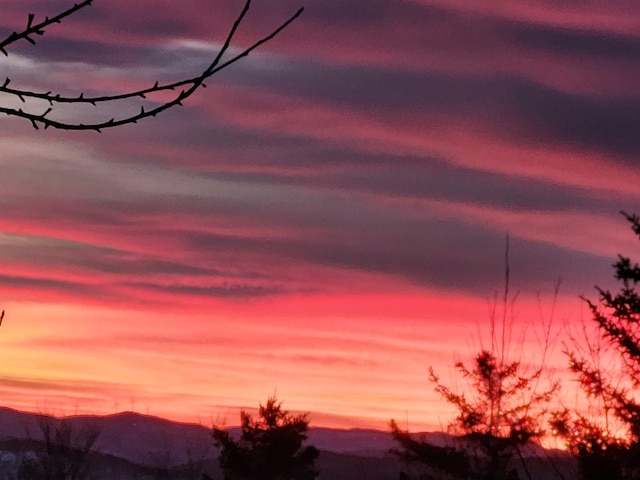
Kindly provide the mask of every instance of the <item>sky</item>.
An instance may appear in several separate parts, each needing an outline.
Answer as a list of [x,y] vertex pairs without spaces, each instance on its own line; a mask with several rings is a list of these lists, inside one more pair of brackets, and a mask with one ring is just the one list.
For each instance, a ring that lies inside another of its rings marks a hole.
[[[464,385],[452,368],[487,343],[492,307],[504,292],[506,240],[508,234],[514,353],[535,364],[542,360],[539,339],[544,323],[551,321],[557,339],[546,361],[552,373],[566,376],[562,340],[590,317],[580,295],[597,299],[594,285],[615,288],[611,266],[619,253],[638,258],[638,244],[620,210],[640,213],[640,8],[636,1],[591,0],[567,5],[546,0],[474,2],[459,0],[255,0],[230,49],[235,52],[267,34],[303,5],[306,11],[273,40],[214,77],[182,105],[141,123],[95,133],[34,130],[27,120],[0,116],[0,303],[7,313],[0,332],[2,405],[26,410],[61,414],[136,411],[183,421],[235,424],[239,407],[254,407],[275,393],[289,410],[310,412],[311,426],[387,428],[390,418],[400,419],[413,429],[438,430],[451,419],[452,409],[437,396],[428,377],[431,365],[450,386]],[[12,45],[0,62],[12,86],[67,95],[112,94],[198,74],[213,59],[242,5],[238,1],[97,0],[35,40]],[[29,12],[37,19],[57,14],[65,2],[0,0],[0,38],[24,27]],[[140,109],[137,102],[57,112],[61,120],[107,119]],[[4,95],[0,100],[5,107],[21,103]]]

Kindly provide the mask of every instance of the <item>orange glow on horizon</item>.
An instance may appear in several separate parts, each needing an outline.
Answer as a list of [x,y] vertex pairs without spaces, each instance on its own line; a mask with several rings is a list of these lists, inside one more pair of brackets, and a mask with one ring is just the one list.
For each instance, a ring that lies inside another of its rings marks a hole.
[[[82,107],[51,97],[50,117],[82,122],[121,117],[155,102],[122,93],[194,75],[211,63],[241,7],[234,2],[159,1],[96,2],[49,29],[36,46],[19,38],[2,59],[7,79],[0,97],[0,214],[0,308],[7,311],[0,333],[2,406],[60,414],[107,414],[127,410],[190,422],[235,424],[240,408],[252,409],[275,392],[291,412],[310,412],[311,426],[387,428],[391,418],[413,430],[442,430],[456,414],[429,382],[430,366],[455,391],[468,392],[454,364],[467,361],[489,344],[491,307],[501,315],[507,237],[511,298],[517,298],[505,318],[515,323],[509,336],[510,354],[532,367],[541,361],[541,328],[551,314],[554,284],[563,278],[552,322],[557,338],[544,361],[548,374],[560,380],[568,406],[579,396],[562,350],[590,314],[580,296],[597,299],[593,285],[615,289],[611,266],[619,253],[637,260],[637,240],[619,212],[640,213],[640,53],[640,2],[582,2],[569,8],[561,2],[437,0],[375,1],[324,0],[316,3],[274,38],[242,57],[183,104],[139,123],[94,133],[40,128],[6,108],[22,108],[36,117],[49,108],[41,95],[12,94],[14,87],[71,98],[117,95],[120,100]],[[290,2],[254,1],[222,63],[293,14]],[[0,28],[10,32],[21,27],[32,9],[37,20],[56,12],[55,2],[1,0]],[[164,88],[159,96],[181,93]]]
[[[290,410],[311,412],[312,425],[341,428],[365,427],[386,430],[390,419],[408,419],[412,430],[439,430],[452,419],[454,410],[435,394],[427,376],[430,365],[453,385],[464,387],[464,381],[452,373],[454,361],[471,357],[487,339],[489,301],[444,293],[431,297],[417,294],[349,295],[296,296],[237,304],[217,304],[215,317],[199,311],[160,312],[66,305],[9,304],[1,338],[4,360],[0,368],[0,377],[4,379],[5,405],[32,411],[51,410],[59,414],[107,414],[122,410],[132,410],[180,421],[207,423],[225,421],[231,425],[237,420],[239,408],[253,408],[275,391]],[[516,333],[539,316],[536,300],[518,299]],[[577,301],[563,298],[557,312],[562,315],[576,307]],[[562,358],[556,355],[549,364],[562,369]],[[189,315],[188,325],[181,319]]]

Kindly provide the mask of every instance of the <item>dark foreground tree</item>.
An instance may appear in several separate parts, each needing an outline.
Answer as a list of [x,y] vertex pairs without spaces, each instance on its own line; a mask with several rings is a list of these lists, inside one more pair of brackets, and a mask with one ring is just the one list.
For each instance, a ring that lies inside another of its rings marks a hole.
[[[392,449],[392,453],[399,457],[406,464],[415,466],[419,473],[419,480],[427,480],[443,478],[464,479],[470,479],[473,471],[467,454],[463,450],[453,447],[444,447],[431,444],[423,438],[416,439],[406,430],[401,429],[394,420],[391,420],[391,430],[393,438],[398,444],[398,448]],[[401,479],[406,480],[410,478],[407,472],[402,472]]]
[[[586,395],[590,408],[573,412],[566,409],[556,413],[552,425],[556,432],[565,439],[568,448],[576,456],[582,477],[589,480],[594,479],[640,479],[640,297],[636,289],[640,279],[640,265],[619,254],[618,260],[614,265],[616,279],[622,284],[619,292],[615,293],[596,287],[599,293],[598,304],[586,299],[598,334],[594,339],[585,335],[585,343],[574,342],[573,349],[567,351],[570,368],[577,376],[581,388]],[[634,232],[640,239],[640,217],[623,213],[632,226]]]
[[219,460],[225,480],[311,480],[317,477],[318,473],[315,469],[315,461],[320,452],[313,446],[303,446],[309,422],[306,414],[294,416],[282,408],[282,403],[277,401],[276,397],[269,397],[265,406],[260,405],[258,419],[254,420],[247,412],[241,411],[241,436],[236,441],[226,429],[214,428],[212,433],[215,445],[221,449]]
[[522,470],[526,478],[532,478],[527,466],[525,449],[529,444],[536,443],[545,433],[541,425],[541,419],[556,388],[556,383],[542,391],[535,391],[543,371],[527,372],[519,361],[504,361],[492,351],[483,350],[473,358],[473,365],[470,369],[461,362],[456,363],[456,368],[469,382],[471,395],[455,392],[441,382],[432,370],[431,379],[436,385],[436,391],[448,402],[456,407],[458,414],[450,425],[449,432],[457,437],[456,447],[441,447],[413,439],[409,433],[400,429],[395,422],[391,423],[393,437],[401,446],[400,455],[406,462],[419,461],[434,471],[430,475],[435,478],[439,476],[465,479],[472,478],[476,480],[514,480],[520,478],[518,470]]
[[[276,36],[302,13],[302,8],[266,36],[258,40],[247,48],[229,58],[223,58],[228,51],[236,31],[248,12],[251,4],[251,0],[245,0],[244,6],[229,31],[221,49],[217,52],[212,52],[212,62],[197,75],[172,82],[162,83],[158,81],[144,89],[112,94],[92,96],[79,92],[74,96],[66,96],[50,91],[38,92],[14,86],[8,76],[0,85],[0,112],[10,116],[20,117],[30,121],[34,129],[51,127],[66,130],[91,130],[99,132],[103,129],[134,123],[180,105],[198,89],[206,86],[205,81],[220,71],[246,56],[252,51]],[[132,114],[126,114],[118,118],[108,118],[87,123],[73,122],[56,119],[56,114],[64,105],[85,105],[102,106],[128,100],[139,101],[138,110]],[[84,0],[52,16],[36,22],[34,14],[29,13],[26,25],[22,31],[15,31],[0,42],[0,51],[6,56],[11,45],[23,40],[35,45],[37,37],[43,35],[47,28],[91,5],[96,0]],[[150,95],[163,92],[173,92],[172,99],[153,102],[146,101]],[[17,99],[22,106],[18,108],[10,106]]]
[[94,424],[75,425],[67,419],[58,419],[42,414],[37,421],[43,440],[42,448],[37,451],[35,457],[24,458],[17,475],[18,480],[84,480],[90,478],[91,468],[91,454],[95,443],[99,436],[99,430]]
[[531,480],[533,475],[528,469],[526,448],[538,442],[545,433],[543,427],[550,400],[558,388],[558,383],[544,377],[547,354],[551,343],[551,319],[543,320],[542,331],[543,346],[534,368],[527,365],[522,356],[522,348],[511,349],[512,321],[507,315],[511,311],[509,289],[508,243],[505,288],[502,304],[503,311],[499,322],[495,306],[491,314],[490,344],[474,356],[470,367],[461,362],[456,363],[456,368],[469,385],[467,392],[459,393],[444,385],[434,371],[430,368],[430,378],[441,397],[456,408],[458,413],[449,426],[449,432],[455,436],[455,442],[449,447],[434,446],[424,439],[414,439],[408,431],[400,429],[395,421],[391,422],[392,435],[401,448],[393,451],[406,462],[422,464],[422,478],[454,478],[480,480],[516,480],[522,475]]

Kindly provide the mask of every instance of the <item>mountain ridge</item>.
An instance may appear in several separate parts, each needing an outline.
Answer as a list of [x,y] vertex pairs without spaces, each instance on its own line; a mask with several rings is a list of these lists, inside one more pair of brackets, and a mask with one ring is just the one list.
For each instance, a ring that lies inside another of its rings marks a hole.
[[[0,407],[0,439],[23,439],[42,441],[43,437],[40,422],[53,422],[54,427],[58,422],[66,421],[70,423],[75,432],[80,432],[84,429],[98,429],[99,435],[94,446],[95,451],[127,460],[134,463],[157,467],[171,467],[185,464],[196,459],[215,459],[218,455],[211,436],[211,428],[200,424],[179,422],[151,415],[128,411],[104,415],[76,415],[61,417],[21,411],[7,407]],[[397,446],[390,432],[358,427],[347,429],[324,427],[309,427],[307,443],[325,452],[371,458],[389,457],[391,449]],[[444,432],[415,432],[415,437],[423,437],[433,444],[440,446],[451,445],[456,438]],[[537,456],[541,454],[564,456],[567,452],[531,447],[530,456]],[[240,427],[229,427],[231,435],[239,435]]]
[[[40,422],[51,422],[54,426],[63,421],[70,423],[75,432],[92,427],[100,432],[94,447],[96,451],[128,460],[136,463],[157,466],[178,465],[186,463],[195,455],[208,458],[218,456],[211,436],[211,428],[200,424],[179,422],[151,415],[128,411],[104,415],[75,415],[60,417],[37,413],[26,412],[6,407],[0,407],[0,439],[27,439],[41,441],[43,437]],[[342,429],[326,427],[309,427],[307,442],[324,451],[373,457],[385,456],[394,444],[389,432],[362,428]],[[229,427],[229,431],[236,435],[240,432],[240,427]]]

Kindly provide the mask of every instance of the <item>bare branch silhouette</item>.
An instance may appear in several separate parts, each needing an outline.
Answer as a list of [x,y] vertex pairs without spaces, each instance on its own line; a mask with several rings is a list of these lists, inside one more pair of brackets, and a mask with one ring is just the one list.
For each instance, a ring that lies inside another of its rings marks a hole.
[[35,15],[31,13],[28,16],[27,27],[20,32],[13,32],[5,39],[0,44],[0,50],[6,57],[8,54],[5,47],[19,40],[23,39],[34,45],[37,44],[31,35],[42,35],[45,33],[44,29],[49,26],[55,23],[61,23],[62,19],[71,15],[84,7],[91,5],[94,0],[86,0],[81,2],[51,18],[45,16],[45,20],[37,24],[33,24],[33,22]]
[[[157,80],[151,87],[118,94],[98,96],[85,96],[83,91],[76,96],[64,96],[58,93],[40,92],[10,87],[11,81],[8,76],[0,86],[0,92],[18,99],[26,105],[28,99],[36,99],[48,103],[48,107],[42,113],[4,106],[0,106],[0,113],[29,120],[35,129],[50,127],[65,130],[91,130],[99,132],[103,129],[134,123],[149,117],[153,117],[175,106],[179,106],[197,90],[202,87],[206,87],[205,81],[221,70],[233,64],[273,38],[300,16],[305,8],[301,8],[274,30],[237,54],[223,61],[223,57],[230,47],[234,36],[249,10],[253,0],[245,0],[244,6],[231,27],[222,46],[210,64],[198,75],[170,83],[161,83]],[[93,123],[76,123],[57,120],[49,116],[62,104],[87,104],[95,106],[133,98],[144,100],[147,95],[166,91],[177,92],[173,98],[147,110],[142,104],[138,113]],[[20,40],[25,40],[35,45],[34,35],[43,35],[47,27],[75,13],[84,7],[90,6],[94,0],[85,0],[51,18],[45,17],[44,21],[34,24],[34,14],[29,14],[26,28],[20,32],[14,32],[0,43],[0,51],[8,56],[6,47]]]

